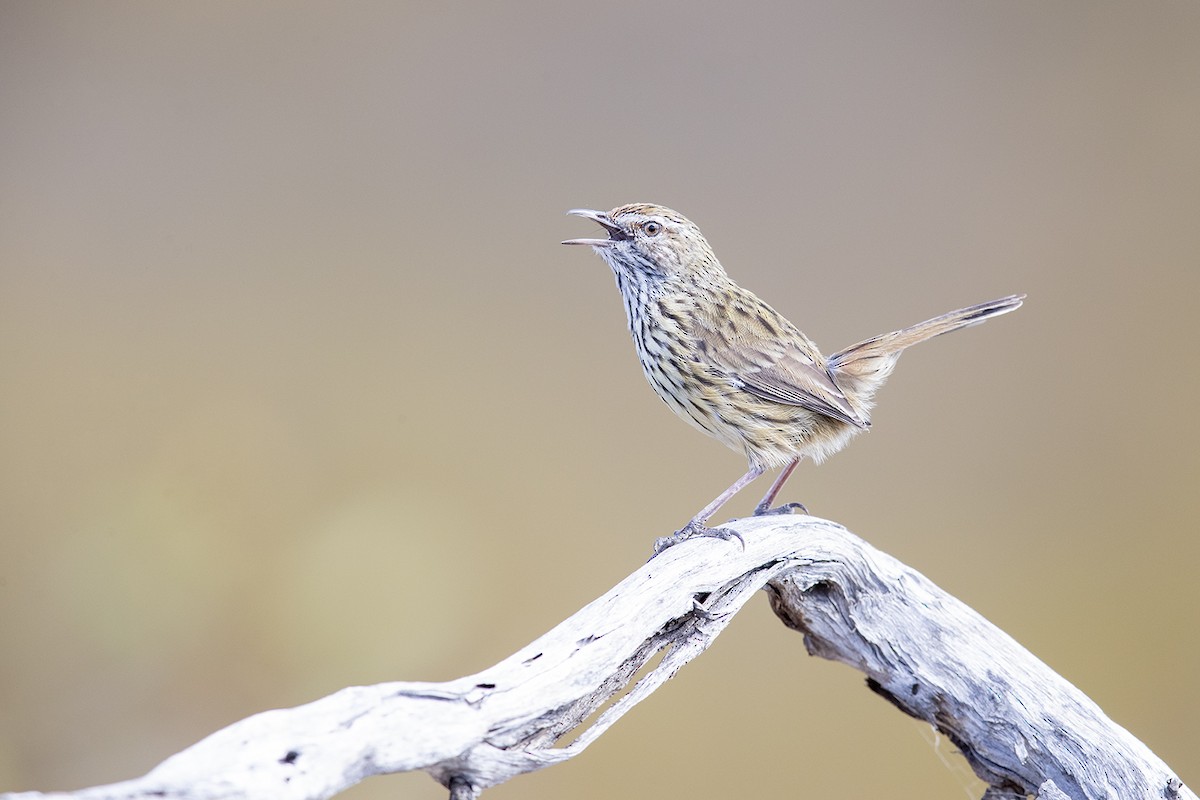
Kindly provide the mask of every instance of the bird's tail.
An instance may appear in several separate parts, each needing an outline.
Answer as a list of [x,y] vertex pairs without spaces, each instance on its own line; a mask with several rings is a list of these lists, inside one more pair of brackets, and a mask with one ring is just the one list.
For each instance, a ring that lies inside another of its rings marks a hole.
[[834,354],[828,360],[828,367],[838,385],[848,394],[854,393],[869,402],[875,392],[891,372],[901,352],[911,346],[942,334],[980,323],[992,317],[1012,311],[1020,307],[1026,295],[1012,295],[950,312],[901,330],[873,337]]

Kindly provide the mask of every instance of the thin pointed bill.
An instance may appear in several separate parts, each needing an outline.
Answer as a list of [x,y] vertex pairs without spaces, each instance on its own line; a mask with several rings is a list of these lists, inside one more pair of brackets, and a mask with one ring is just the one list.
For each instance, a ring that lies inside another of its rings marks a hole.
[[567,245],[584,245],[596,247],[610,247],[616,242],[628,238],[622,229],[611,221],[606,212],[587,209],[571,209],[566,214],[584,217],[590,219],[604,227],[609,234],[609,238],[604,239],[590,238],[583,238],[566,240],[561,243]]

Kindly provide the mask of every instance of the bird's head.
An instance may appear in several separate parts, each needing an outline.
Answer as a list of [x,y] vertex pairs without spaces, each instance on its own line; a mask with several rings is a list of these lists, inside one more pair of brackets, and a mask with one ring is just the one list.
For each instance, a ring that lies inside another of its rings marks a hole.
[[628,204],[606,212],[584,209],[572,209],[568,214],[586,217],[601,225],[607,233],[607,238],[584,238],[567,240],[561,243],[568,245],[588,245],[601,255],[614,271],[644,280],[661,281],[673,278],[701,279],[707,277],[724,276],[723,270],[697,226],[682,215],[668,208],[650,204]]

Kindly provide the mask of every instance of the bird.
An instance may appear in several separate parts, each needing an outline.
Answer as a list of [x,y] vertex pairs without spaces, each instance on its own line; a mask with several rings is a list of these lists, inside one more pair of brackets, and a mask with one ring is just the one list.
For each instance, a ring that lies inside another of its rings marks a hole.
[[628,325],[644,375],[658,396],[684,421],[747,457],[747,471],[670,536],[657,540],[656,552],[698,535],[742,539],[729,529],[707,527],[708,520],[729,500],[769,469],[782,470],[753,512],[757,515],[808,512],[801,503],[774,504],[779,491],[803,458],[819,464],[870,428],[875,396],[904,350],[917,343],[1016,310],[1026,295],[1011,295],[946,313],[907,328],[869,338],[826,357],[798,327],[728,276],[698,226],[679,213],[661,205],[635,202],[606,211],[574,208],[566,213],[598,222],[606,236],[563,240],[562,245],[590,246],[611,268],[624,303]]

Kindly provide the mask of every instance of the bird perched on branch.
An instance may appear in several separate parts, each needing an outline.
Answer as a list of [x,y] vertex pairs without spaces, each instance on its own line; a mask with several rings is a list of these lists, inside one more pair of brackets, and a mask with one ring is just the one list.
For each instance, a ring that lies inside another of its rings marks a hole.
[[914,344],[1019,308],[1025,295],[1013,295],[954,311],[904,329],[871,338],[827,357],[795,326],[759,298],[730,279],[696,225],[672,209],[650,204],[629,204],[605,212],[578,208],[567,213],[591,219],[603,228],[607,237],[571,239],[562,244],[591,246],[611,267],[625,304],[629,327],[644,373],[651,386],[679,417],[747,457],[748,471],[701,510],[682,529],[658,542],[657,550],[696,535],[736,537],[731,531],[706,528],[706,521],[734,495],[770,468],[783,469],[755,510],[756,515],[805,510],[799,502],[773,507],[776,496],[800,460],[807,457],[818,463],[844,447],[853,436],[868,429],[875,394],[891,372],[901,352]]

